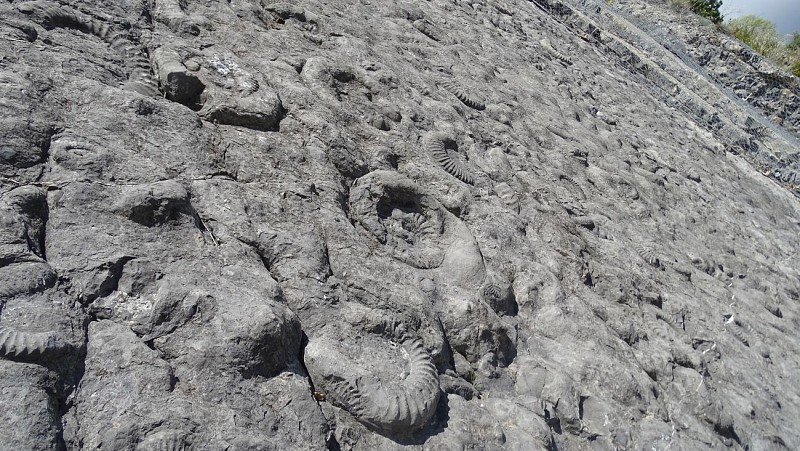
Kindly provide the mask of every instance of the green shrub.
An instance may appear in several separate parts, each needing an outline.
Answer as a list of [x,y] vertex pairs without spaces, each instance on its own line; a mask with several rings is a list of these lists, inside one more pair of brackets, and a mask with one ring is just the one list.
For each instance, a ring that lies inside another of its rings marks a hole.
[[789,67],[789,70],[796,76],[800,77],[800,55],[797,55],[795,60],[793,64]]
[[718,25],[721,24],[723,17],[719,9],[722,3],[722,0],[670,0],[671,5],[682,14],[685,14],[689,11],[706,18],[710,19],[713,23]]
[[769,57],[775,57],[779,51],[783,46],[781,37],[773,23],[766,19],[751,15],[729,20],[725,26],[727,31],[752,48],[762,55]]
[[792,50],[799,51],[800,51],[800,32],[793,32],[792,35],[791,39],[787,47]]
[[793,33],[791,41],[787,44],[783,40],[773,23],[766,19],[755,16],[750,15],[730,20],[725,24],[725,29],[731,34],[752,48],[760,54],[774,61],[796,75],[800,77],[800,33]]
[[719,9],[722,4],[722,0],[689,0],[689,6],[694,13],[709,19],[716,24],[721,24],[723,17]]

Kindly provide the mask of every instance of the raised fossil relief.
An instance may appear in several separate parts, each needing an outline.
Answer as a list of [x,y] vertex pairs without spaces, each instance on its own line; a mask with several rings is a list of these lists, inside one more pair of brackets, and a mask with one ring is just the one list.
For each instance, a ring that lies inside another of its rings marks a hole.
[[260,84],[256,76],[247,71],[243,68],[229,55],[214,55],[207,59],[207,63],[220,78],[217,82],[222,87],[237,92],[243,96],[251,95],[259,90]]
[[513,315],[517,313],[518,307],[513,292],[508,284],[504,284],[489,282],[482,287],[481,294],[484,301],[498,314]]
[[321,98],[339,101],[347,100],[365,99],[372,102],[374,85],[367,78],[363,71],[358,68],[336,63],[326,58],[318,57],[312,57],[307,60],[301,73],[303,79]]
[[137,451],[188,451],[194,448],[188,443],[186,439],[188,434],[185,432],[177,430],[164,430],[150,435],[137,446]]
[[546,49],[551,56],[562,63],[567,66],[572,65],[571,59],[555,49],[547,38],[545,38],[539,41],[542,48]]
[[[24,261],[13,263],[0,267],[0,299],[5,298],[9,298],[20,295],[26,295],[43,291],[55,285],[57,280],[57,275],[55,271],[47,262],[41,261]],[[6,258],[3,255],[0,259]]]
[[542,187],[545,196],[549,196],[551,192],[554,200],[572,215],[584,216],[585,212],[582,202],[586,200],[586,195],[584,189],[570,176],[559,171],[555,171],[552,177],[552,183]]
[[41,21],[46,28],[72,28],[98,37],[109,45],[122,56],[129,71],[128,80],[123,86],[124,89],[151,97],[159,96],[158,85],[152,73],[149,59],[142,53],[142,49],[136,45],[127,33],[107,24],[83,15],[69,8],[48,2],[40,1],[21,3],[17,7],[20,11]]
[[37,261],[45,258],[45,245],[44,230],[48,214],[45,192],[38,187],[30,186],[22,186],[0,196],[0,215],[3,219],[0,223],[0,267],[12,262]]
[[[318,16],[294,4],[286,2],[280,2],[263,6],[264,10],[268,12],[273,16],[273,20],[278,24],[283,24],[289,21],[296,21],[301,29],[311,33],[319,32],[319,20]],[[268,19],[262,14],[262,21]]]
[[733,324],[726,326],[727,330],[728,329],[736,339],[746,346],[750,346],[749,340],[743,329],[737,325]]
[[467,184],[474,185],[475,181],[473,175],[470,173],[461,160],[461,154],[455,141],[443,133],[435,132],[429,132],[423,139],[424,146],[438,164],[450,174]]
[[472,91],[465,88],[453,80],[449,79],[443,79],[440,83],[442,87],[458,98],[461,102],[469,107],[480,111],[486,108],[485,102]]
[[385,171],[376,171],[361,178],[350,192],[350,204],[354,219],[380,242],[388,247],[393,257],[416,268],[427,269],[437,267],[442,263],[444,252],[440,245],[445,231],[445,214],[442,208],[431,196],[424,194],[416,184],[395,172]]
[[195,213],[189,201],[189,194],[181,184],[173,180],[167,180],[150,184],[145,184],[128,187],[121,193],[116,203],[112,206],[112,210],[139,224],[149,227],[163,224],[185,216],[189,222],[196,223]]
[[58,354],[68,349],[69,345],[66,341],[54,332],[46,332],[36,333],[21,331],[4,326],[0,326],[0,356],[12,359],[21,358],[41,357],[50,354]]
[[650,246],[640,244],[636,243],[634,247],[638,255],[645,261],[650,265],[660,269],[661,266],[661,262],[657,254],[654,249]]
[[[382,318],[374,312],[368,311],[352,326],[334,324],[315,337],[310,338],[304,354],[304,360],[317,392],[317,397],[347,411],[362,423],[384,434],[408,434],[425,426],[433,416],[437,407],[440,392],[438,372],[421,341],[406,329],[404,325],[390,318]],[[352,332],[348,338],[343,341],[343,333]]]

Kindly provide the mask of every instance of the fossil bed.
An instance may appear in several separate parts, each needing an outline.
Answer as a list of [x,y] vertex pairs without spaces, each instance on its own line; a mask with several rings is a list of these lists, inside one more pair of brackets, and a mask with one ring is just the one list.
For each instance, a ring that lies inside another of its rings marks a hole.
[[303,0],[287,3],[264,0],[73,0],[62,2],[0,0],[0,449],[7,450],[571,449],[722,449],[775,450],[800,448],[800,317],[800,203],[798,199],[800,86],[796,80],[699,19],[676,11],[666,2],[569,0]]

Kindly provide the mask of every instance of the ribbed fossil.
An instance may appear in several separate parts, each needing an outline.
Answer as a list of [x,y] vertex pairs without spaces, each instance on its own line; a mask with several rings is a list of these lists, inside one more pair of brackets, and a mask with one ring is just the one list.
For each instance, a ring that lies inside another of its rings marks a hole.
[[653,248],[648,246],[636,243],[638,244],[634,244],[634,247],[641,258],[646,261],[650,265],[658,268],[661,264],[657,254],[656,253]]
[[[756,345],[759,343],[763,344],[765,341],[765,336],[749,324],[743,321],[738,315],[734,315],[733,321],[726,323],[726,328],[741,342],[746,346]],[[755,342],[750,338],[755,337]]]
[[22,3],[17,7],[20,11],[42,21],[44,26],[48,28],[70,28],[94,35],[100,38],[122,55],[129,70],[128,81],[123,85],[124,89],[136,92],[146,96],[154,97],[159,95],[158,85],[152,74],[150,62],[138,46],[134,44],[127,34],[109,25],[83,15],[69,8],[48,2],[40,1]]
[[422,139],[425,147],[431,154],[435,161],[449,173],[463,182],[472,185],[474,184],[474,178],[469,172],[461,161],[457,157],[457,148],[454,142],[442,134],[435,132],[431,132]]
[[33,293],[42,291],[55,285],[57,278],[56,273],[50,265],[43,261],[25,261],[21,262],[13,263],[0,267],[0,298],[9,298],[20,295],[27,295]]
[[757,138],[763,138],[767,133],[767,128],[759,125],[752,117],[748,116],[745,121],[744,126],[745,131],[749,134]]
[[726,326],[726,327],[736,339],[746,346],[750,346],[749,340],[745,332],[739,325],[735,324],[730,324]]
[[484,110],[486,107],[485,102],[472,92],[465,89],[459,84],[452,80],[448,79],[441,81],[441,86],[454,95],[463,103],[471,108],[478,110]]
[[759,331],[753,327],[748,323],[744,322],[738,315],[735,319],[735,324],[744,330],[748,333],[756,337],[756,339],[762,342],[765,341],[765,336]]
[[554,48],[548,39],[545,38],[540,41],[540,45],[545,49],[556,59],[566,65],[572,65],[571,59],[560,52]]
[[677,332],[683,332],[683,326],[676,321],[673,316],[668,315],[657,312],[656,314],[656,318],[664,322]]
[[497,314],[514,315],[517,313],[518,307],[512,291],[506,282],[502,286],[499,283],[489,282],[484,285],[481,289],[481,294],[484,302],[492,308]]
[[341,326],[327,335],[310,339],[304,354],[305,363],[317,391],[324,394],[325,400],[347,411],[361,422],[385,434],[407,434],[425,426],[434,414],[438,403],[440,391],[438,373],[421,341],[408,332],[403,325],[390,319],[375,327],[363,328],[357,332],[354,342],[342,341]]
[[387,171],[376,171],[361,178],[350,193],[350,210],[355,220],[368,231],[381,243],[388,247],[393,257],[416,268],[431,268],[439,266],[445,256],[439,244],[445,231],[445,221],[441,206],[431,197],[423,193],[417,185],[396,173]]
[[483,296],[488,300],[499,300],[502,295],[502,289],[498,285],[494,284],[487,284],[483,289]]
[[565,174],[561,173],[556,175],[555,181],[561,186],[565,187],[573,196],[579,200],[583,200],[587,199],[585,191],[582,186],[571,177]]
[[186,442],[186,433],[178,430],[167,430],[165,431],[160,431],[147,437],[145,440],[138,445],[137,450],[146,451],[188,451],[194,448]]
[[35,333],[20,331],[4,326],[0,326],[0,355],[12,359],[16,358],[39,357],[49,354],[56,354],[62,352],[68,348],[68,344],[59,336],[54,332],[49,332]]

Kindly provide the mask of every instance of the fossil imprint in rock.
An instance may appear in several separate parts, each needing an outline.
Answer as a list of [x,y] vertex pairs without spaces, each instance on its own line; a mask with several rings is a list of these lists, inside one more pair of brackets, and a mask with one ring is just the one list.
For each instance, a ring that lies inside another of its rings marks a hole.
[[441,203],[411,180],[396,172],[379,170],[361,177],[350,192],[350,209],[353,220],[371,234],[388,249],[388,253],[396,259],[418,269],[431,269],[438,268],[443,277],[448,278],[450,283],[475,289],[483,283],[484,269],[483,260],[474,237],[462,221],[443,207]]
[[19,358],[46,358],[64,352],[70,348],[70,345],[55,332],[47,332],[35,333],[20,331],[4,326],[0,326],[0,356],[12,359]]
[[424,146],[438,164],[450,174],[465,183],[471,185],[475,184],[474,177],[469,170],[461,160],[462,156],[454,140],[450,138],[447,134],[438,132],[430,132],[423,139]]
[[20,11],[30,15],[42,22],[48,28],[72,28],[98,37],[109,45],[124,58],[129,71],[129,79],[124,85],[125,90],[133,91],[146,96],[155,97],[159,95],[158,85],[152,73],[150,61],[143,53],[141,47],[134,43],[128,33],[110,25],[88,17],[69,8],[60,6],[54,3],[39,1],[23,3],[17,6]]
[[[352,325],[332,324],[310,339],[304,354],[305,363],[316,389],[328,402],[347,411],[364,424],[385,434],[401,434],[411,432],[425,426],[436,412],[440,392],[438,373],[421,341],[401,323],[376,311],[357,311],[348,315],[357,317],[346,320]],[[349,335],[348,339],[342,340],[343,334]]]
[[356,185],[350,192],[351,211],[357,223],[373,235],[378,241],[386,246],[393,257],[415,268],[426,269],[437,267],[441,264],[444,257],[443,244],[450,229],[448,214],[433,197],[425,193],[412,181],[397,173],[388,171],[376,171],[359,179]]

